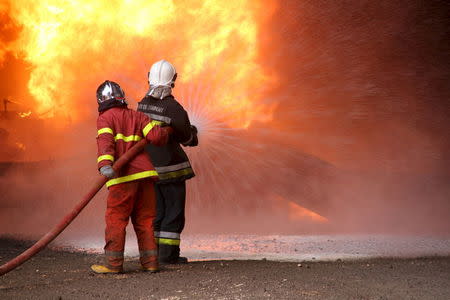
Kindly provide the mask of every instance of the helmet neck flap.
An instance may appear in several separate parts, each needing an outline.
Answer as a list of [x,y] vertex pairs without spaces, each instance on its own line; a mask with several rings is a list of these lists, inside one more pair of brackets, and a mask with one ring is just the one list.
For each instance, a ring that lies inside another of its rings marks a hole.
[[98,112],[103,112],[111,108],[116,107],[122,107],[126,108],[127,107],[127,103],[126,102],[122,102],[115,100],[108,100],[103,102],[98,105]]
[[162,99],[172,94],[172,89],[171,87],[163,86],[150,86],[150,88],[147,94],[148,95],[155,98]]

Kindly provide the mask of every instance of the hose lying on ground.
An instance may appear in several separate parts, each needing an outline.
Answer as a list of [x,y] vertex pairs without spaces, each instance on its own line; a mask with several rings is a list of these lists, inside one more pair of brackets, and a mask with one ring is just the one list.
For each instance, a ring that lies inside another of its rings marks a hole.
[[[60,223],[39,240],[31,247],[18,256],[6,263],[0,266],[0,276],[4,275],[17,267],[32,257],[39,252],[58,236],[78,215],[104,185],[108,179],[103,176],[99,176],[91,189],[75,207],[71,212],[64,217]],[[135,145],[114,163],[113,168],[116,172],[124,166],[134,157],[143,150],[147,142],[144,138]]]

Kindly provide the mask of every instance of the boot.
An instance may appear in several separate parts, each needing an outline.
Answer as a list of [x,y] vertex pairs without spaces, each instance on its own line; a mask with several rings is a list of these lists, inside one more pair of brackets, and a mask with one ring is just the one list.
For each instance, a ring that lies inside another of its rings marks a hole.
[[181,257],[180,255],[180,257],[169,259],[160,259],[159,263],[163,265],[170,264],[186,264],[188,263],[188,259],[185,257]]
[[146,272],[155,273],[159,271],[159,267],[158,258],[155,254],[154,256],[150,256],[142,257],[140,259],[142,267],[142,270]]
[[92,271],[98,274],[118,274],[123,272],[123,269],[121,268],[117,270],[113,269],[110,269],[109,267],[102,265],[92,265],[91,268]]
[[155,267],[142,267],[142,269],[144,272],[155,273],[159,272],[159,267],[157,266]]

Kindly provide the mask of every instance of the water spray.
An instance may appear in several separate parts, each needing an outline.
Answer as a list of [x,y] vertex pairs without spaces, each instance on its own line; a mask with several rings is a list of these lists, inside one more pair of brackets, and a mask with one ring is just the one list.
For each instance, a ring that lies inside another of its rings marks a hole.
[[[60,234],[79,214],[105,184],[108,179],[103,176],[99,176],[90,190],[83,198],[82,201],[77,204],[72,211],[63,218],[60,223],[39,240],[31,247],[18,256],[6,263],[0,266],[0,277],[14,269],[28,260],[39,252],[44,248]],[[113,168],[116,172],[124,166],[133,158],[142,151],[147,143],[147,140],[143,139],[135,145],[114,163]]]

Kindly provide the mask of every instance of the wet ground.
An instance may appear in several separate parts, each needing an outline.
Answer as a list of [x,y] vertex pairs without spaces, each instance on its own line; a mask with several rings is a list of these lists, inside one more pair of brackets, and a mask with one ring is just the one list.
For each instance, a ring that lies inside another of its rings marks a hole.
[[[441,236],[371,235],[366,234],[354,235],[344,234],[324,235],[260,235],[238,234],[182,234],[182,253],[191,259],[201,260],[236,259],[244,260],[251,259],[265,259],[280,261],[312,261],[317,260],[324,261],[340,259],[358,259],[388,257],[409,258],[431,256],[450,256],[450,236]],[[81,237],[74,239],[67,238],[58,240],[57,243],[62,246],[68,246],[95,253],[103,253],[103,236],[93,238]],[[137,242],[130,227],[126,245],[126,256],[138,256]]]
[[[364,299],[450,299],[450,256],[402,259],[401,258],[341,259],[322,261],[286,262],[266,260],[223,260],[195,261],[185,265],[166,267],[159,273],[151,274],[140,272],[137,257],[128,257],[125,266],[125,273],[118,275],[93,275],[89,270],[90,264],[101,262],[101,256],[96,253],[60,251],[46,249],[28,262],[0,278],[0,299],[177,299]],[[30,244],[9,239],[0,239],[0,263],[4,263],[24,250]]]

